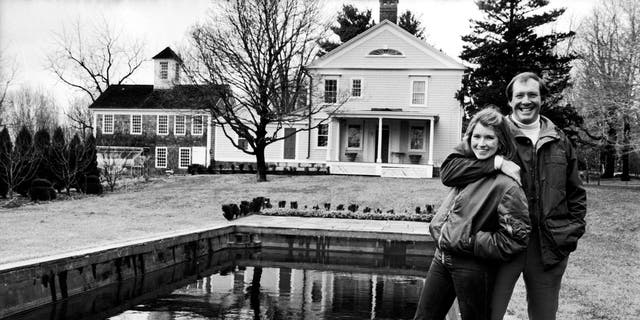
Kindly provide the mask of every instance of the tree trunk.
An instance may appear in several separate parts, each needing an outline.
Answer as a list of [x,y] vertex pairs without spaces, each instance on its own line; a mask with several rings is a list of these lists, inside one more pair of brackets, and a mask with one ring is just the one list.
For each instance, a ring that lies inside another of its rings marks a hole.
[[263,182],[267,181],[267,168],[265,160],[265,154],[264,156],[265,147],[263,146],[256,146],[255,152],[256,154],[256,177],[258,182]]
[[250,304],[254,312],[254,319],[260,319],[260,289],[261,285],[260,285],[262,273],[262,267],[255,267],[254,270],[252,281],[250,289]]
[[631,149],[629,144],[630,144],[629,138],[630,134],[630,125],[629,121],[628,116],[624,115],[623,118],[623,145],[621,157],[622,166],[622,170],[621,181],[630,181],[629,169],[629,160]]

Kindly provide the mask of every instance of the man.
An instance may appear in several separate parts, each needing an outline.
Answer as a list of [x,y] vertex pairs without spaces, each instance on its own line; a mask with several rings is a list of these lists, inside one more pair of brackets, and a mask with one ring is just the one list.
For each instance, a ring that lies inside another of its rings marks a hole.
[[518,157],[518,164],[496,156],[483,160],[473,158],[472,153],[461,145],[441,165],[441,177],[445,185],[454,187],[463,186],[481,177],[501,171],[520,182],[526,194],[532,226],[529,244],[526,251],[500,267],[495,284],[492,306],[492,319],[503,319],[517,279],[522,274],[526,284],[529,320],[552,320],[556,318],[561,280],[567,265],[569,253],[575,250],[579,238],[585,233],[586,194],[578,174],[576,154],[568,138],[548,118],[539,115],[543,96],[547,90],[544,81],[532,72],[525,72],[515,76],[507,87],[506,92],[512,112],[509,118],[514,134]]

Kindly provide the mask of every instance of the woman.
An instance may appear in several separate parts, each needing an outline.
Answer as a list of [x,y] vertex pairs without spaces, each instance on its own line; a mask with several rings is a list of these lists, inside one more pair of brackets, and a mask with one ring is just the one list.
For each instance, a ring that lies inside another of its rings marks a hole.
[[[462,188],[452,188],[430,224],[430,232],[436,243],[436,251],[427,276],[414,319],[432,319],[443,320],[457,296],[461,314],[463,320],[490,318],[490,302],[497,265],[502,261],[506,261],[526,248],[530,226],[526,196],[516,181],[497,171],[495,175],[480,179]],[[513,161],[516,152],[509,126],[502,115],[494,109],[484,109],[476,114],[470,122],[465,138],[466,145],[478,159],[483,160],[497,154]]]

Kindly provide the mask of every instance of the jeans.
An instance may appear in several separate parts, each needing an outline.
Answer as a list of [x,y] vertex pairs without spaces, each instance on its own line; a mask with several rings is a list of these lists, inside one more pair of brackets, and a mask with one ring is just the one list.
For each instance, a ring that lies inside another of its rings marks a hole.
[[456,297],[457,296],[461,315],[463,320],[490,319],[490,302],[496,270],[496,263],[471,257],[458,256],[437,250],[427,274],[426,280],[422,291],[414,319],[444,320]]
[[492,301],[492,320],[501,320],[506,312],[514,287],[521,273],[523,274],[527,295],[528,312],[530,320],[555,320],[558,307],[558,301],[562,278],[567,266],[568,257],[549,270],[544,270],[542,261],[539,236],[537,230],[532,230],[527,250],[519,254],[511,261],[500,266],[497,274]]

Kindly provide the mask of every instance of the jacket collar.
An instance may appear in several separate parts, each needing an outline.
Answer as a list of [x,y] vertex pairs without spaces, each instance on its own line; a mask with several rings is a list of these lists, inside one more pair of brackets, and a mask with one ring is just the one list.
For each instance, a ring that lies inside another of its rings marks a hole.
[[[544,116],[540,115],[540,119],[541,125],[538,142],[536,143],[537,149],[541,146],[550,141],[558,140],[561,138],[557,128],[553,122]],[[508,118],[511,126],[512,132],[516,140],[521,139],[526,137],[518,127],[512,119],[512,115],[509,115]]]

